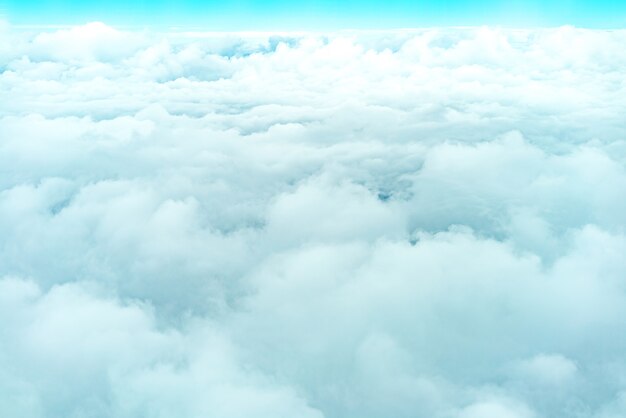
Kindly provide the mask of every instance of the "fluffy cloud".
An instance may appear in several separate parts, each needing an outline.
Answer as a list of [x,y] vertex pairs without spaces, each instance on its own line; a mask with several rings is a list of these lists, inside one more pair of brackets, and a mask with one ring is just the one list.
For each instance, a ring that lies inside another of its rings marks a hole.
[[613,418],[626,412],[626,234],[626,84],[626,32],[575,29],[505,30],[487,28],[335,33],[134,33],[96,24],[38,33],[5,27],[0,42],[0,348],[0,410],[19,417],[248,417]]

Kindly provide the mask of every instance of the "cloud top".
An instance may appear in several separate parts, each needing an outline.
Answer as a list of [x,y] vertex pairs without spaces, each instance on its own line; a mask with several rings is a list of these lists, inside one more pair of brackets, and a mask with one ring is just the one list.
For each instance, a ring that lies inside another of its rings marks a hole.
[[126,32],[98,23],[38,33],[6,27],[0,41],[0,261],[0,410],[19,417],[331,417],[527,418],[554,417],[610,418],[625,415],[626,343],[626,136],[625,31],[586,31],[572,27],[529,30],[483,28],[329,33],[256,33]]

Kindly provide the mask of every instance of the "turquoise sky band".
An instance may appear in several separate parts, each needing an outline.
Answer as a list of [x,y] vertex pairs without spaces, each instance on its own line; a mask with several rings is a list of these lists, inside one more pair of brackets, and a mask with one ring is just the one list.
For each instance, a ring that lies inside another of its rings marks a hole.
[[505,1],[483,0],[479,1],[457,0],[440,1],[400,0],[347,0],[343,1],[307,0],[297,2],[281,0],[262,1],[256,0],[223,1],[209,0],[201,1],[185,0],[127,1],[123,0],[97,1],[57,0],[5,0],[0,3],[0,7],[6,19],[13,24],[77,24],[97,20],[116,25],[138,26],[163,25],[192,26],[218,30],[271,29],[305,29],[380,28],[492,25],[520,27],[558,26],[567,24],[593,28],[626,28],[626,1],[557,0]]

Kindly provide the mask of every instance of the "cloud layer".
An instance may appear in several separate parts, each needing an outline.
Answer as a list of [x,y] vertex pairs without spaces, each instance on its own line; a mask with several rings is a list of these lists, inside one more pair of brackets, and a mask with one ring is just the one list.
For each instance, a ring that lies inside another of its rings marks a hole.
[[5,26],[0,31],[0,411],[10,417],[357,418],[417,417],[440,418],[616,418],[626,415],[626,69],[626,31],[592,31],[568,27],[541,30],[457,29],[322,33],[189,33],[123,32],[99,23],[38,33]]

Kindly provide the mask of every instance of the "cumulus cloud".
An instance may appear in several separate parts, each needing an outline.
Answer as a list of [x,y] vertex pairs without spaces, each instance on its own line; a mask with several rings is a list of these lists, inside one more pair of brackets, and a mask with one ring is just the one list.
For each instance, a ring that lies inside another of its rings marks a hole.
[[39,32],[5,26],[0,48],[0,411],[19,417],[246,417],[613,418],[626,412],[626,230],[626,101],[624,31],[596,31],[573,28],[514,30],[484,28],[322,33],[283,33],[125,32],[97,22],[83,26]]

